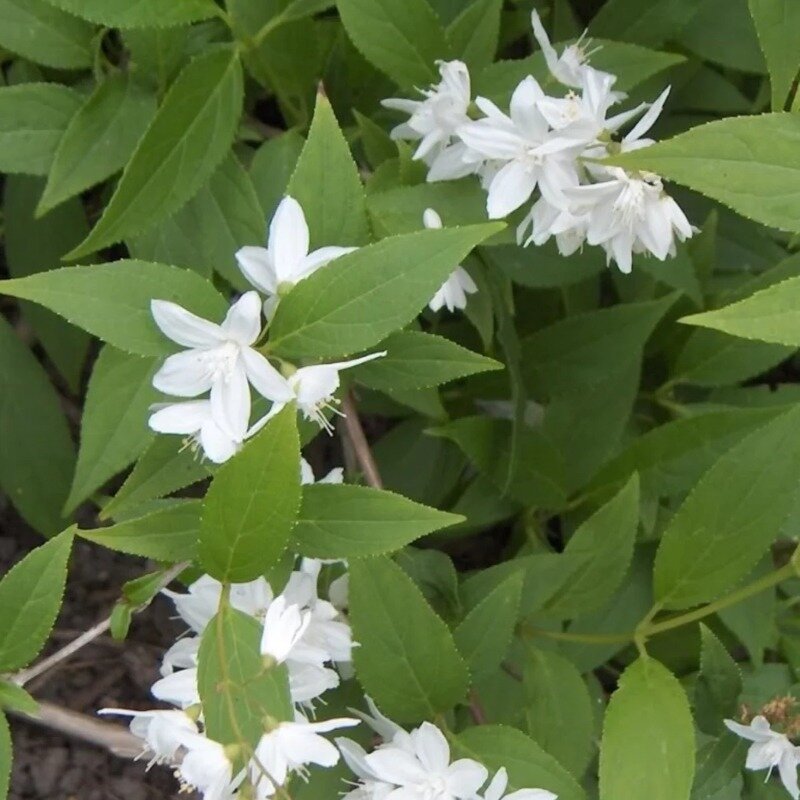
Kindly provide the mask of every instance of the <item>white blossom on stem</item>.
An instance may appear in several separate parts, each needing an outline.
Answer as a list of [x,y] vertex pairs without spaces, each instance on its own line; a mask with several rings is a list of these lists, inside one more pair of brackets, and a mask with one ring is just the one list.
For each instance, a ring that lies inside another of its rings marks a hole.
[[311,612],[302,610],[298,605],[288,604],[285,596],[279,596],[273,600],[266,612],[260,647],[262,655],[270,656],[278,663],[283,663],[288,657],[305,633],[311,620]]
[[[181,397],[195,397],[210,390],[210,415],[217,427],[234,442],[242,442],[247,432],[251,406],[249,382],[261,393],[277,397],[283,390],[283,379],[262,354],[252,347],[261,332],[261,302],[257,292],[248,292],[232,305],[223,322],[218,325],[195,315],[172,301],[151,300],[151,310],[156,324],[167,337],[188,349],[168,357],[153,378],[153,385],[164,393]],[[195,427],[199,417],[206,413],[205,407],[194,407],[191,427]],[[201,438],[204,425],[200,423]]]
[[189,733],[182,738],[181,744],[186,752],[176,768],[175,773],[181,784],[181,791],[197,790],[202,793],[204,800],[228,800],[232,798],[244,778],[244,771],[234,777],[232,763],[227,754],[223,745],[197,733],[193,734]]
[[382,100],[382,106],[409,114],[409,119],[392,130],[392,138],[419,142],[413,158],[423,160],[429,166],[428,181],[451,180],[466,176],[474,171],[474,167],[465,157],[467,148],[457,135],[459,127],[469,121],[468,112],[471,94],[470,78],[467,66],[461,61],[439,62],[438,66],[442,81],[421,92],[424,99],[420,101],[400,98]]
[[776,767],[783,785],[794,800],[800,798],[797,770],[800,760],[800,747],[793,745],[786,735],[772,730],[766,718],[760,715],[753,718],[749,725],[744,725],[731,720],[723,720],[726,727],[738,736],[751,742],[746,758],[745,769],[757,771],[767,769],[767,779]]
[[310,722],[298,714],[293,722],[282,721],[263,735],[255,749],[255,756],[249,767],[250,779],[254,786],[258,800],[274,795],[277,788],[283,785],[291,772],[303,776],[307,775],[306,765],[313,764],[328,767],[334,766],[339,760],[339,750],[320,734],[359,724],[359,720],[350,718],[339,718],[318,722]]
[[245,246],[237,251],[236,258],[241,270],[250,283],[269,297],[265,302],[265,314],[270,317],[277,303],[279,295],[335,259],[356,249],[352,247],[326,246],[310,252],[310,234],[302,207],[293,197],[285,196],[279,204],[270,223],[267,247]]
[[[464,309],[467,304],[467,295],[478,292],[477,286],[469,274],[462,266],[458,265],[445,282],[437,291],[429,302],[428,307],[435,312],[446,306],[450,313],[457,309]],[[433,208],[427,208],[423,214],[423,224],[426,229],[442,229],[442,221],[438,213]]]

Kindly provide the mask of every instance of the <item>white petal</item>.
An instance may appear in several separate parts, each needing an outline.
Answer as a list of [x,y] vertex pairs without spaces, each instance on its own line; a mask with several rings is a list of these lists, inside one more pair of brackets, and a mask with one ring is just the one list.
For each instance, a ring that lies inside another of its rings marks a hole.
[[505,797],[504,800],[557,800],[557,796],[555,793],[542,789],[521,789],[510,794]]
[[266,248],[253,246],[245,246],[236,251],[236,259],[240,269],[249,282],[258,289],[270,295],[277,293],[277,282],[270,252]]
[[424,722],[412,734],[415,750],[421,763],[426,770],[434,773],[441,772],[448,768],[450,760],[450,749],[447,740],[438,727],[428,722]]
[[471,174],[475,171],[475,161],[467,159],[468,147],[462,142],[456,142],[444,148],[431,160],[426,178],[427,182],[434,182],[448,180],[457,180]]
[[262,325],[261,314],[262,301],[256,291],[251,291],[246,293],[235,303],[231,306],[221,327],[227,338],[234,341],[243,346],[250,345],[258,338]]
[[441,218],[437,212],[432,208],[426,208],[423,213],[423,224],[426,229],[440,229],[443,227]]
[[333,719],[310,723],[308,723],[308,728],[316,732],[329,732],[341,728],[347,728],[356,726],[360,724],[360,720],[352,718],[333,718]]
[[484,800],[501,800],[507,786],[508,781],[507,770],[502,766],[495,774],[489,785],[484,792]]
[[210,403],[206,399],[170,404],[159,409],[149,417],[149,425],[152,430],[162,433],[173,434],[193,434],[199,431],[206,420],[210,415]]
[[203,425],[200,431],[200,443],[206,456],[214,463],[220,464],[230,459],[239,450],[241,440],[235,440],[222,430],[213,419],[209,418]]
[[427,778],[428,773],[414,756],[405,751],[393,746],[388,746],[370,753],[366,758],[368,766],[380,780],[401,786],[422,782]]
[[487,201],[487,212],[490,219],[499,219],[507,216],[518,208],[529,199],[536,186],[536,179],[519,161],[511,161],[500,169],[493,179],[490,186]]
[[651,106],[634,127],[622,140],[626,142],[634,141],[641,138],[653,125],[656,121],[662,110],[665,102],[670,92],[671,87],[667,87]]
[[359,365],[387,355],[387,351],[381,351],[347,361],[333,363],[325,366],[334,368],[339,371]]
[[153,317],[157,325],[166,336],[177,343],[187,347],[212,347],[225,339],[219,326],[192,313],[175,303],[168,301],[153,299],[150,305]]
[[[769,724],[764,717],[758,716],[753,719],[750,725],[744,725],[729,719],[723,720],[725,726],[731,731],[742,738],[746,739],[750,741],[759,742],[767,741],[771,732],[769,728]],[[766,722],[766,727],[763,726]]]
[[212,382],[210,370],[200,350],[187,350],[168,356],[164,363],[155,374],[152,381],[154,387],[167,394],[183,397],[193,397],[210,390]]
[[287,381],[269,362],[262,354],[251,348],[244,348],[241,352],[241,356],[248,379],[259,394],[271,401],[284,403],[293,399],[294,395]]
[[800,788],[798,785],[798,773],[797,775],[798,762],[793,752],[786,752],[778,763],[778,767],[780,779],[786,789],[794,800],[800,799]]
[[512,130],[502,128],[489,119],[484,119],[468,123],[458,129],[457,133],[466,146],[490,159],[508,160],[517,157],[524,149],[525,143],[518,133]]
[[242,359],[237,359],[237,363],[225,379],[215,381],[211,388],[210,399],[213,419],[220,428],[234,440],[243,441],[247,429],[250,415],[251,401],[248,382],[244,364]]
[[485,766],[471,759],[461,759],[452,763],[447,769],[447,783],[450,791],[456,798],[471,798],[480,788],[488,777],[488,771]]
[[357,247],[326,246],[318,249],[310,253],[301,263],[296,273],[295,282],[304,279],[332,261],[340,257],[358,249]]
[[297,269],[309,251],[309,232],[302,208],[294,198],[287,196],[280,203],[271,221],[268,248],[272,257],[277,283],[284,281],[293,282],[293,277]]

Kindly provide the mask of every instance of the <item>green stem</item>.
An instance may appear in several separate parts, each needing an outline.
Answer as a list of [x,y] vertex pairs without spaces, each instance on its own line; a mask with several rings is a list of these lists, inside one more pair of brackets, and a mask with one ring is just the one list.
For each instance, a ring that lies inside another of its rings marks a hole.
[[721,599],[695,610],[681,614],[661,622],[649,625],[643,631],[649,636],[667,631],[699,620],[766,590],[795,575],[795,568],[790,562],[782,567],[735,592]]

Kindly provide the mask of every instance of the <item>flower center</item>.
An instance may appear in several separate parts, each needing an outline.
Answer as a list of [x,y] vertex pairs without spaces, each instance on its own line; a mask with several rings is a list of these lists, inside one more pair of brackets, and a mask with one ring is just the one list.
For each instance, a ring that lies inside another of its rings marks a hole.
[[222,344],[206,351],[201,355],[207,374],[213,382],[221,381],[228,382],[233,374],[240,354],[240,347],[236,342],[227,341]]

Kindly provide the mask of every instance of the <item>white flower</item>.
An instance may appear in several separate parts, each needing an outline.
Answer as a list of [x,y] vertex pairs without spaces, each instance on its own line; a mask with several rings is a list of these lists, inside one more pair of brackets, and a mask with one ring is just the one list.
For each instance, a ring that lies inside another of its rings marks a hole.
[[[477,292],[477,286],[471,277],[463,267],[459,265],[451,274],[429,302],[428,307],[435,312],[446,306],[451,313],[456,309],[465,309],[467,302],[467,295]],[[431,208],[427,208],[423,214],[423,224],[426,229],[442,229],[442,221],[437,212]]]
[[770,725],[766,718],[760,715],[753,718],[749,725],[743,725],[731,720],[723,720],[726,727],[734,733],[752,743],[747,752],[745,767],[750,770],[768,769],[767,779],[776,766],[778,769],[781,782],[794,800],[800,799],[800,791],[798,784],[797,768],[800,763],[800,748],[793,745],[786,735],[771,730]]
[[384,742],[403,747],[413,753],[413,742],[409,733],[404,729],[381,713],[370,696],[364,696],[369,710],[369,714],[353,709],[348,709],[358,716],[381,737]]
[[[289,378],[284,380],[284,385],[276,395],[264,394],[266,398],[273,401],[273,408],[253,427],[260,427],[281,410],[289,401],[294,400],[306,419],[313,420],[329,433],[333,433],[333,426],[325,415],[326,410],[340,414],[334,406],[335,401],[333,395],[340,385],[339,372],[386,355],[385,351],[347,361],[298,368]],[[290,396],[286,398],[287,388]]]
[[149,419],[149,427],[156,432],[168,434],[182,434],[188,437],[188,444],[194,449],[201,448],[205,456],[215,463],[223,463],[238,452],[245,436],[233,435],[218,425],[212,412],[212,406],[210,400],[191,400],[178,403],[166,404],[158,404]]
[[344,760],[353,773],[359,777],[360,781],[353,790],[344,795],[344,800],[384,800],[396,787],[391,784],[380,781],[367,764],[365,751],[358,743],[343,737],[335,738],[336,745],[339,749]]
[[493,219],[506,217],[526,202],[538,186],[543,196],[557,204],[563,203],[563,189],[568,186],[577,186],[579,181],[575,163],[576,150],[581,147],[574,140],[552,132],[547,121],[539,109],[539,102],[545,96],[537,81],[529,75],[516,88],[510,101],[510,116],[505,114],[490,101],[484,98],[477,98],[476,103],[486,116],[482,119],[465,124],[458,131],[462,139],[479,157],[503,163],[493,174],[488,183],[487,214]]
[[197,726],[193,719],[182,711],[170,710],[137,711],[117,708],[100,709],[99,714],[112,714],[132,717],[129,728],[133,734],[144,741],[145,745],[142,755],[150,758],[148,768],[156,763],[173,763],[186,733],[197,733]]
[[265,313],[270,316],[280,294],[333,260],[356,249],[351,247],[328,246],[309,252],[310,240],[309,231],[302,208],[294,198],[286,195],[277,207],[270,224],[267,247],[246,246],[239,249],[236,256],[240,269],[251,284],[269,296],[265,304]]
[[[203,575],[189,586],[187,593],[180,593],[165,589],[161,592],[172,600],[180,617],[197,633],[202,633],[211,619],[217,612],[223,587],[220,582],[208,575]],[[263,619],[273,598],[273,593],[269,583],[262,577],[250,582],[232,585],[230,599],[232,607],[257,619]]]
[[186,752],[176,770],[176,775],[179,779],[182,791],[198,790],[203,794],[204,800],[227,800],[233,796],[244,776],[244,772],[236,776],[232,774],[233,766],[222,745],[201,734],[186,734],[182,739],[181,743]]
[[543,52],[548,69],[553,77],[564,85],[576,88],[580,87],[584,73],[587,68],[586,63],[592,52],[586,50],[591,41],[583,42],[585,33],[573,44],[566,47],[560,57],[552,45],[542,23],[537,11],[533,10],[531,19],[534,36]]
[[[210,411],[215,424],[234,442],[241,442],[247,433],[250,410],[249,381],[260,393],[278,397],[283,391],[284,381],[263,355],[250,346],[258,339],[261,329],[261,302],[257,292],[248,292],[233,304],[221,325],[204,320],[171,301],[151,300],[151,310],[156,323],[166,336],[188,349],[168,357],[153,378],[153,386],[167,394],[183,397],[194,397],[210,390]],[[197,420],[196,408],[191,427],[195,427]]]
[[334,766],[339,761],[339,753],[335,746],[319,735],[339,728],[351,727],[360,723],[357,719],[337,718],[321,722],[311,723],[298,714],[294,722],[281,722],[262,736],[255,750],[255,758],[250,765],[250,776],[259,800],[273,795],[277,787],[282,786],[290,772],[297,772],[302,776],[306,774],[306,765],[315,764],[326,767]]
[[381,101],[384,107],[401,111],[410,115],[409,121],[395,127],[391,133],[392,138],[420,141],[413,158],[424,160],[429,167],[428,180],[432,181],[456,179],[467,175],[474,171],[474,166],[465,160],[467,147],[456,138],[459,127],[469,121],[467,113],[471,95],[469,71],[462,61],[439,61],[438,65],[442,81],[421,92],[424,98],[420,101],[392,98]]
[[311,466],[305,458],[301,457],[300,463],[301,475],[301,485],[308,485],[316,483],[323,484],[342,484],[344,479],[343,469],[340,467],[334,468],[322,478],[316,480]]
[[435,725],[426,722],[410,733],[413,753],[403,747],[391,744],[380,748],[365,757],[366,764],[378,781],[392,784],[404,790],[396,797],[411,800],[471,800],[486,780],[489,773],[484,766],[471,759],[460,759],[451,763],[449,746],[445,737]]
[[201,639],[200,636],[179,638],[165,653],[162,659],[162,664],[160,670],[162,677],[169,675],[177,670],[196,667],[198,662],[199,647]]
[[283,663],[303,636],[307,629],[311,620],[311,613],[307,611],[302,611],[298,605],[288,605],[285,596],[279,596],[270,603],[265,616],[260,648],[262,655],[267,655],[271,657],[278,663]]
[[500,768],[486,789],[483,794],[483,800],[557,800],[557,795],[549,791],[542,789],[523,789],[515,791],[509,794],[504,794],[507,786],[508,780],[507,772],[504,768]]

